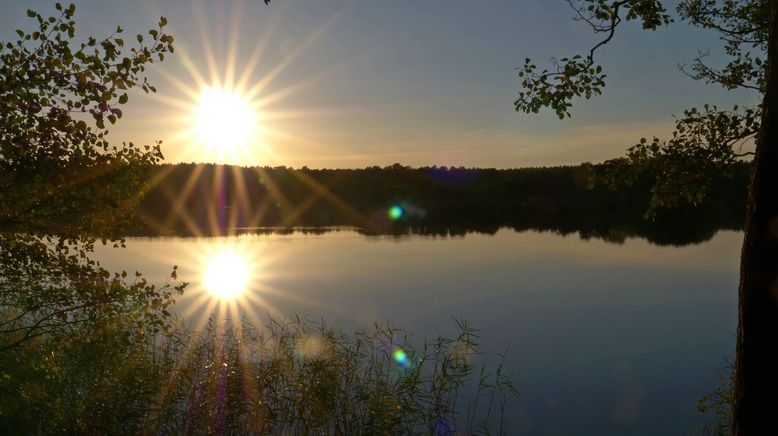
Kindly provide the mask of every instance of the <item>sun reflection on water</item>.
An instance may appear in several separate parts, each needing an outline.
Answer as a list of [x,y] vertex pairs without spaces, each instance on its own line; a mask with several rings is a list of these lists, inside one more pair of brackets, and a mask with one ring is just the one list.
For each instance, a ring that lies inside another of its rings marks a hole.
[[248,263],[244,257],[231,251],[224,251],[215,254],[209,259],[204,271],[203,280],[204,287],[212,294],[222,299],[232,299],[240,295],[246,291],[250,278],[250,273]]
[[195,250],[190,250],[192,269],[185,268],[181,273],[182,279],[191,278],[191,286],[187,288],[185,300],[181,306],[181,318],[192,322],[191,328],[198,330],[203,329],[210,320],[221,322],[225,321],[232,322],[244,318],[253,322],[267,315],[276,316],[280,315],[271,300],[287,300],[300,301],[305,299],[274,285],[280,275],[278,266],[279,258],[266,250],[266,245],[259,236],[244,235],[218,238],[204,238],[199,241]]
[[[169,249],[156,252],[144,252],[145,257],[158,258],[160,263],[168,264],[175,258],[181,265],[177,272],[177,280],[187,283],[183,296],[176,304],[175,313],[182,326],[193,331],[203,331],[210,322],[231,324],[244,320],[253,325],[260,324],[269,317],[281,319],[297,311],[303,314],[312,311],[338,309],[317,294],[309,295],[286,287],[290,280],[305,280],[312,272],[310,264],[306,263],[294,267],[301,255],[296,250],[292,252],[276,249],[279,241],[289,241],[300,235],[271,235],[245,234],[225,237],[208,237],[170,242]],[[306,355],[320,355],[322,344],[313,336],[300,345],[299,351]]]

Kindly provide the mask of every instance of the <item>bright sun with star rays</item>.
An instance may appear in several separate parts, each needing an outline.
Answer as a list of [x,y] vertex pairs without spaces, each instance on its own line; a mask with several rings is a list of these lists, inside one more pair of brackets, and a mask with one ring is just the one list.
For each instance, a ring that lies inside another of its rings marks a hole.
[[222,299],[232,299],[244,292],[249,281],[249,267],[244,257],[231,251],[225,251],[216,254],[210,259],[205,269],[203,280],[205,288],[212,294]]
[[198,103],[194,112],[193,125],[197,138],[207,147],[226,153],[237,154],[254,140],[259,120],[256,112],[251,106],[250,102],[237,91],[225,88],[213,87],[205,87],[201,91]]
[[232,10],[226,35],[213,35],[207,24],[206,13],[201,5],[194,8],[201,40],[177,41],[176,59],[181,69],[168,70],[164,68],[157,70],[169,87],[169,92],[153,94],[156,100],[171,109],[166,116],[149,115],[149,124],[169,129],[164,146],[166,157],[174,161],[224,164],[229,165],[264,165],[269,163],[288,162],[290,156],[279,156],[279,149],[296,150],[317,146],[294,129],[289,128],[296,119],[331,116],[339,111],[332,108],[294,108],[286,99],[316,84],[336,69],[327,68],[282,85],[278,80],[293,63],[307,52],[343,13],[335,14],[318,26],[311,29],[311,34],[285,49],[281,58],[268,56],[271,37],[281,15],[275,15],[270,24],[257,40],[251,40],[249,51],[239,49],[241,30],[245,16],[240,5]]

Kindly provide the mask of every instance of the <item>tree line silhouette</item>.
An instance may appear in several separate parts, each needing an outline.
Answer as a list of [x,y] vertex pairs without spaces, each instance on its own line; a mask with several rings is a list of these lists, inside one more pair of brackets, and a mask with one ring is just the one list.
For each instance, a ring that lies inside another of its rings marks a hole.
[[578,233],[583,238],[597,238],[621,244],[627,237],[640,237],[661,245],[679,245],[702,242],[709,239],[720,229],[742,229],[744,204],[749,172],[748,164],[742,163],[727,175],[720,175],[713,180],[710,194],[698,205],[659,210],[650,220],[645,214],[656,175],[645,171],[633,186],[613,190],[598,182],[606,170],[604,165],[587,163],[582,165],[515,169],[432,167],[413,168],[397,164],[381,168],[376,166],[360,169],[320,169],[277,167],[245,167],[210,164],[156,165],[149,170],[146,192],[137,211],[137,224],[128,234],[133,235],[226,235],[249,232],[277,232],[301,227],[313,232],[322,232],[337,226],[350,226],[365,234],[455,236],[472,232],[494,234],[500,229],[548,231],[563,235]]

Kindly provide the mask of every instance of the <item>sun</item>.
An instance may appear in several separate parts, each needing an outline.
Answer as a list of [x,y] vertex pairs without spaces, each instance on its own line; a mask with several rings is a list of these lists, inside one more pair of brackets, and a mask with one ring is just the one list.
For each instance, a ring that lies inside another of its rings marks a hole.
[[222,158],[238,158],[245,153],[250,144],[255,143],[259,124],[259,116],[249,100],[242,95],[239,90],[216,86],[211,86],[202,88],[193,115],[193,129],[196,138],[207,150],[205,154],[212,155]]
[[[165,67],[168,63],[156,70],[173,90],[154,94],[153,98],[167,109],[147,112],[145,121],[159,132],[170,132],[165,138],[164,150],[167,161],[240,166],[264,166],[270,164],[290,164],[289,160],[307,159],[325,148],[319,139],[308,136],[321,132],[319,127],[341,113],[341,109],[306,103],[303,108],[293,106],[298,97],[290,98],[322,83],[340,70],[339,66],[333,65],[325,68],[307,69],[311,73],[305,76],[285,74],[310,51],[347,11],[345,7],[332,14],[318,25],[310,27],[308,34],[275,51],[278,37],[274,32],[282,23],[281,7],[257,27],[257,17],[244,10],[243,1],[230,2],[193,2],[193,11],[197,24],[194,34],[178,39],[176,45],[176,57],[179,61],[172,70]],[[245,26],[262,31],[258,34],[240,30]],[[247,41],[248,47],[240,46]]]
[[203,278],[203,283],[206,289],[212,294],[222,299],[228,300],[233,299],[245,292],[249,282],[249,269],[248,264],[244,257],[231,251],[223,251],[212,256],[206,266]]

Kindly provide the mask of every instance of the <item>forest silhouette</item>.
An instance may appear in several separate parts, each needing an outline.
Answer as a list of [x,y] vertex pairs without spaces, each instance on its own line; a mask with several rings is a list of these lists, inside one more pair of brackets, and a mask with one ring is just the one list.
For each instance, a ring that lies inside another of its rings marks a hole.
[[749,168],[744,162],[728,176],[718,176],[712,182],[711,194],[698,205],[659,210],[649,219],[646,212],[656,174],[644,173],[632,187],[612,190],[599,182],[604,165],[583,164],[574,166],[511,169],[427,167],[413,168],[397,164],[381,168],[376,166],[362,169],[320,169],[277,167],[244,167],[209,164],[180,164],[155,166],[147,177],[150,182],[137,212],[136,226],[130,233],[135,236],[179,235],[184,236],[211,236],[250,233],[302,231],[325,232],[345,225],[367,235],[403,235],[456,236],[473,232],[492,234],[503,228],[519,231],[549,231],[563,235],[577,233],[583,238],[598,238],[619,244],[629,237],[639,237],[660,245],[680,245],[705,242],[721,229],[740,230],[743,224],[743,208]]

